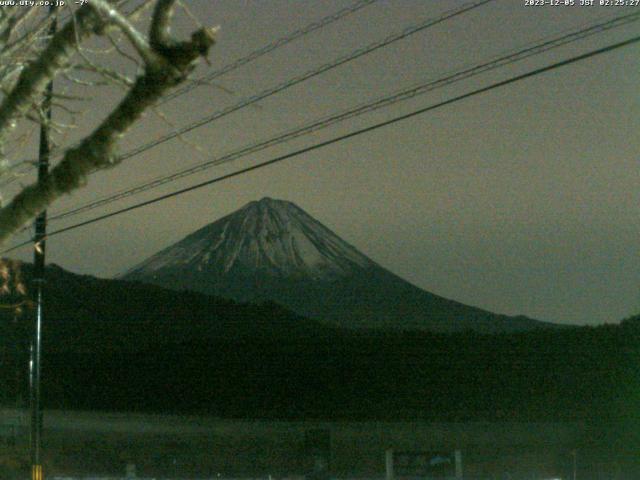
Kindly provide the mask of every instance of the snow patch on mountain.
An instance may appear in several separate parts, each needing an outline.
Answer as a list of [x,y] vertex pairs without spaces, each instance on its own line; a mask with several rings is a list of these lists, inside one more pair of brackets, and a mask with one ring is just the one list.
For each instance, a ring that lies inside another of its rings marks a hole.
[[267,198],[251,202],[239,210],[195,232],[177,243],[158,253],[132,269],[123,275],[152,275],[174,269],[185,270],[210,271],[217,274],[225,274],[233,272],[259,272],[282,277],[308,277],[318,280],[340,277],[377,265],[293,203]]

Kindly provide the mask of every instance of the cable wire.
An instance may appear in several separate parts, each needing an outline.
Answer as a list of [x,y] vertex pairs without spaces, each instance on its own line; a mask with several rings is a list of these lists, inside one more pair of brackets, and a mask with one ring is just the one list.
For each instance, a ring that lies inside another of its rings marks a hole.
[[160,104],[163,104],[177,97],[187,93],[195,88],[205,82],[210,82],[257,59],[306,35],[322,28],[360,10],[376,2],[378,0],[360,0],[352,5],[342,9],[317,21],[311,23],[252,52],[198,79],[194,80],[192,84],[184,86],[176,90],[163,98]]
[[335,124],[432,91],[472,77],[545,52],[607,30],[640,20],[640,11],[636,13],[620,16],[534,45],[529,47],[494,58],[489,61],[462,70],[400,91],[395,93],[312,122],[304,126],[288,131],[270,139],[245,146],[224,155],[149,181],[59,213],[50,217],[50,222],[79,214],[122,199],[127,198],[219,165],[233,161],[273,146],[328,127]]
[[[54,236],[128,212],[171,198],[263,168],[303,154],[376,130],[463,100],[529,78],[599,55],[639,42],[640,35],[632,38],[558,62],[509,78],[449,99],[376,124],[311,145],[234,172],[211,179],[152,199],[69,226],[50,232],[48,237]],[[3,255],[31,243],[32,239],[0,252]]]
[[[379,0],[360,0],[351,5],[311,23],[252,52],[245,56],[240,58],[201,78],[190,81],[190,84],[179,89],[164,97],[157,105],[161,105],[177,97],[187,93],[200,85],[204,82],[210,82],[267,54],[296,40],[319,29],[323,28],[364,8],[374,3]],[[0,187],[6,186],[14,182],[18,177],[27,173],[33,169],[33,165],[29,167],[21,172],[17,172],[14,176],[4,182],[0,183]],[[126,4],[129,0],[123,0],[122,5]],[[56,157],[60,157],[60,152],[57,153]],[[71,17],[71,14],[65,19],[66,20]],[[65,149],[75,147],[73,145]]]
[[480,0],[448,11],[438,17],[428,19],[418,24],[406,28],[381,40],[368,45],[323,65],[245,99],[224,109],[218,111],[161,137],[129,151],[119,157],[118,161],[128,159],[163,143],[221,118],[317,76],[403,39],[495,0]]
[[428,19],[419,24],[408,27],[383,39],[356,50],[348,54],[302,74],[252,96],[183,127],[127,152],[119,157],[119,162],[140,154],[168,141],[256,103],[301,83],[387,46],[422,31],[495,0],[480,0],[448,11],[438,17]]

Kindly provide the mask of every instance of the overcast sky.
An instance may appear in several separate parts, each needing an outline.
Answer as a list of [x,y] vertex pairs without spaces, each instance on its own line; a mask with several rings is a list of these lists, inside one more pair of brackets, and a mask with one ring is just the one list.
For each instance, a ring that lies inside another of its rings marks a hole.
[[[635,44],[444,107],[393,125],[173,199],[49,239],[47,259],[75,272],[110,278],[184,236],[255,199],[268,196],[296,203],[375,261],[427,291],[499,313],[526,315],[537,319],[576,324],[615,322],[640,310],[638,237],[640,121],[640,46]],[[349,63],[185,135],[184,141],[173,140],[130,159],[116,169],[95,174],[83,190],[59,202],[49,213],[60,212],[90,200],[206,160],[357,104],[486,60],[604,18],[636,11],[639,7],[529,7],[524,0],[497,0]],[[167,103],[159,108],[175,126],[182,126],[432,16],[436,17],[464,1],[381,1],[309,35]],[[91,212],[50,224],[50,230],[63,227],[431,104],[547,64],[637,35],[640,21],[415,98]],[[226,1],[192,0],[187,2],[199,22],[221,25],[219,41],[210,54],[211,64],[197,69],[197,78],[299,28],[353,3],[348,1]],[[123,152],[174,129],[152,113],[125,139]],[[116,96],[100,94],[80,130],[105,113]],[[196,28],[186,15],[174,18],[179,33]],[[13,256],[31,260],[29,248]]]

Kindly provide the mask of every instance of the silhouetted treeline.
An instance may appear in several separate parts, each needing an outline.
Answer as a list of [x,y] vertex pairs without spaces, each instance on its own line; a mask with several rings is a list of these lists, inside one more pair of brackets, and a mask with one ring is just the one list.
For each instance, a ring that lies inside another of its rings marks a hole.
[[[640,317],[630,318],[619,325],[541,330],[518,334],[482,335],[471,332],[448,334],[338,330],[298,316],[274,304],[246,305],[188,292],[172,292],[146,285],[83,277],[56,269],[49,272],[44,340],[43,397],[47,408],[203,413],[229,417],[359,419],[490,420],[585,420],[596,422],[637,419],[640,412]],[[7,311],[0,322],[2,402],[10,404],[25,387],[26,375],[26,314],[16,325]]]

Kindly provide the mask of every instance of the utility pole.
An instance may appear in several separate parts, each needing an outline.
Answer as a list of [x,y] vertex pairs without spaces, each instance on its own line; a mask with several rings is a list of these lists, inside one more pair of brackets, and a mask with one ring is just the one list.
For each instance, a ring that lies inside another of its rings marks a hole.
[[[42,467],[41,446],[43,420],[41,400],[41,358],[42,336],[43,306],[43,291],[45,279],[45,254],[47,213],[46,209],[36,217],[35,221],[33,286],[35,290],[36,311],[35,330],[31,346],[30,373],[31,445],[32,480],[43,480],[44,476]],[[38,165],[38,183],[44,182],[49,173],[50,139],[50,122],[52,115],[52,109],[53,81],[50,81],[45,90],[42,102],[42,123],[40,129],[39,158]],[[49,14],[53,19],[48,31],[50,37],[55,34],[57,26],[57,20],[55,16],[55,7],[52,1],[49,10]]]

